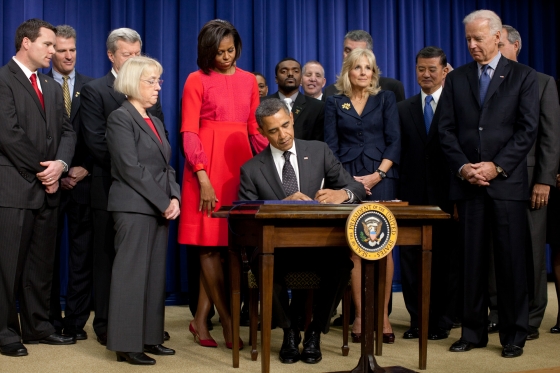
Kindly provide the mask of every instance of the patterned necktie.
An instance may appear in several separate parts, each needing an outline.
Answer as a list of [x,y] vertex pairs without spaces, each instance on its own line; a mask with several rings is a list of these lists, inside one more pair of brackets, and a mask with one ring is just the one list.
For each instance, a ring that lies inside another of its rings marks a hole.
[[431,102],[433,99],[432,95],[428,95],[425,99],[424,116],[424,120],[426,129],[426,133],[429,133],[430,127],[434,114],[433,109],[431,105]]
[[479,80],[479,85],[480,103],[481,107],[483,105],[491,79],[488,73],[488,69],[489,65],[484,65],[481,70],[482,70]]
[[71,109],[71,100],[70,95],[68,82],[69,76],[63,76],[63,83],[62,87],[63,93],[64,102],[67,115],[70,117]]
[[298,187],[296,175],[293,167],[291,164],[290,159],[291,153],[288,151],[284,151],[283,155],[285,159],[285,163],[282,170],[282,181],[283,187],[287,196],[290,196],[298,191]]
[[292,108],[292,99],[290,98],[284,98],[284,100],[283,100],[287,106],[290,112],[291,112]]
[[45,108],[43,95],[38,86],[37,81],[37,76],[36,74],[32,74],[30,77],[30,80],[33,87],[38,96],[38,97],[43,109]]

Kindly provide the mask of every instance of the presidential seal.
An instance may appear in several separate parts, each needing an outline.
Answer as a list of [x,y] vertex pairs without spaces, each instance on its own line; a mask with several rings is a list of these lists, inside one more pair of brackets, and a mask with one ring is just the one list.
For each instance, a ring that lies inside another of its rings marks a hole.
[[391,252],[396,243],[398,230],[396,219],[389,209],[381,204],[371,203],[366,203],[355,208],[348,217],[346,224],[346,236],[348,244],[353,251],[359,256],[364,259],[371,260],[377,260],[383,258]]

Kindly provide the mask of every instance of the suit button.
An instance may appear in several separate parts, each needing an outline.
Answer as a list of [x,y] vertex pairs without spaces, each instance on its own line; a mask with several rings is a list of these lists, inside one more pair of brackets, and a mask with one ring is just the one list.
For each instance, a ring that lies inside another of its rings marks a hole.
[[481,131],[484,129],[481,127],[478,128],[480,132]]
[[53,138],[50,136],[51,135],[47,136],[47,139],[51,140]]
[[163,171],[164,173],[168,171],[167,170],[166,168],[163,168]]
[[480,150],[477,148],[475,148],[475,151],[478,152]]
[[362,136],[362,132],[359,132],[358,135],[361,136]]
[[425,159],[428,160],[429,160],[429,156],[427,155],[425,155]]
[[358,122],[355,124],[360,125],[361,125],[361,122]]
[[363,143],[360,143],[360,147],[363,147]]

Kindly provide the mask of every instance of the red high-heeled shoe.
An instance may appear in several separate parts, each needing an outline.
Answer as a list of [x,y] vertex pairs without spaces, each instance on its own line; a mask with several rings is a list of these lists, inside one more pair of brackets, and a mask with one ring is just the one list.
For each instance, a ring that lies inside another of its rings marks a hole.
[[[226,346],[228,349],[232,349],[233,347],[233,342],[226,342]],[[244,346],[243,342],[240,337],[239,342],[239,350],[242,350]]]
[[204,340],[200,339],[200,337],[198,333],[193,326],[193,321],[191,321],[189,325],[189,331],[193,334],[195,342],[199,343],[201,346],[206,347],[211,347],[215,348],[219,346],[218,345],[216,341],[212,338]]

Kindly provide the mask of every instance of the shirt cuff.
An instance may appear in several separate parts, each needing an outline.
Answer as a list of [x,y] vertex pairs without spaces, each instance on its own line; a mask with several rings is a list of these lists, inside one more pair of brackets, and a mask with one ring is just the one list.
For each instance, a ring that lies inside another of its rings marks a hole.
[[55,161],[61,162],[64,168],[63,173],[69,172],[68,171],[68,167],[67,163],[62,160],[57,160]]

